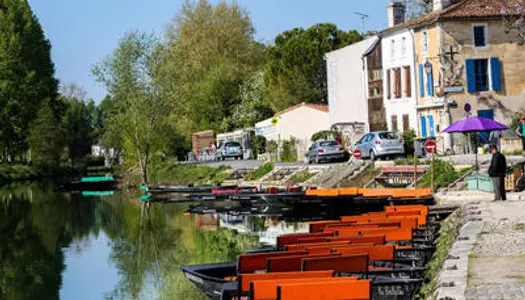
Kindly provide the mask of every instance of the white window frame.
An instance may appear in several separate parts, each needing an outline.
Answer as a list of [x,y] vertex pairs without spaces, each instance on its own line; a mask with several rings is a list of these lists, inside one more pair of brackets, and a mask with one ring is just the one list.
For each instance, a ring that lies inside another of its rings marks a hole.
[[406,37],[402,37],[401,40],[401,49],[400,53],[401,51],[401,56],[402,58],[406,58],[407,54],[407,39]]
[[423,29],[425,30],[421,31],[421,43],[422,53],[425,57],[428,56],[429,41],[428,36],[428,31],[427,29]]
[[395,61],[396,57],[396,51],[395,47],[396,47],[395,39],[392,39],[390,43],[390,50],[391,60],[394,61]]
[[492,76],[493,78],[492,69],[491,58],[471,58],[474,60],[487,60],[487,64],[488,90],[486,91],[476,91],[476,93],[484,93],[493,91]]
[[[471,27],[471,32],[473,40],[472,43],[474,49],[487,49],[489,44],[488,24],[486,23],[473,23]],[[475,35],[475,28],[477,27],[482,27],[484,28],[485,42],[485,46],[476,46]]]

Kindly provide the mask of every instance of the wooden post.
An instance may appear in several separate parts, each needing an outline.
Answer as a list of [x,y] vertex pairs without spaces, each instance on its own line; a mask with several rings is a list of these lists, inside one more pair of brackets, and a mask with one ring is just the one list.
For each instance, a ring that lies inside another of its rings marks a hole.
[[417,151],[415,149],[414,154],[414,189],[417,189],[417,163],[418,159],[417,155]]
[[432,151],[431,166],[431,185],[432,193],[436,192],[435,191],[435,182],[434,175],[435,177],[434,165],[435,151],[436,150]]

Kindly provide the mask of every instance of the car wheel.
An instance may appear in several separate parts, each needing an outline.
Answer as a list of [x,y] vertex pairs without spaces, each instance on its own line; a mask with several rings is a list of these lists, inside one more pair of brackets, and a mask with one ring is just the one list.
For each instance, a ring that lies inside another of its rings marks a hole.
[[378,158],[377,157],[373,150],[370,150],[369,156],[370,158],[370,160],[374,161]]

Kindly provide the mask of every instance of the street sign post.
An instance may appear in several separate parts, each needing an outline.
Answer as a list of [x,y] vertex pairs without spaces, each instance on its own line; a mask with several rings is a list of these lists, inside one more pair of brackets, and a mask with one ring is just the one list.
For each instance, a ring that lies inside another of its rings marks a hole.
[[359,149],[355,149],[353,153],[354,158],[358,160],[361,159],[362,154],[360,150]]
[[432,140],[428,140],[425,144],[425,150],[429,153],[431,154],[431,187],[433,194],[435,190],[434,185],[434,174],[435,176],[434,167],[434,160],[436,149],[436,142]]

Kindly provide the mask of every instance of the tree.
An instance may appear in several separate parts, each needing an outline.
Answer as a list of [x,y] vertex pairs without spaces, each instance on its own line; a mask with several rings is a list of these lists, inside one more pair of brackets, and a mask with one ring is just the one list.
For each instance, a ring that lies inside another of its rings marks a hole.
[[274,112],[264,97],[264,76],[262,72],[255,73],[240,86],[240,103],[233,107],[233,111],[230,117],[224,120],[223,128],[243,128],[254,127],[255,123],[274,116]]
[[27,150],[26,138],[28,134],[29,126],[34,119],[42,103],[47,101],[49,108],[54,111],[55,118],[58,118],[60,108],[56,100],[57,92],[57,81],[54,77],[54,65],[51,59],[50,52],[51,47],[37,19],[33,14],[27,0],[1,0],[0,5],[0,116],[2,130],[0,137],[0,147],[4,149],[0,156],[4,158],[20,155]]
[[169,26],[167,32],[167,54],[158,83],[174,105],[175,125],[179,132],[188,137],[195,131],[207,129],[212,129],[216,131],[231,129],[236,125],[223,121],[232,114],[232,108],[241,103],[240,86],[254,71],[261,70],[263,59],[263,46],[254,40],[255,31],[248,15],[237,3],[233,2],[220,1],[214,5],[210,4],[207,0],[202,0],[195,2],[187,1]]
[[327,92],[327,83],[326,64],[324,60],[324,54],[362,40],[361,34],[354,30],[346,32],[339,29],[334,24],[322,23],[314,25],[307,29],[297,28],[279,34],[275,39],[275,44],[266,51],[265,80],[265,90],[274,110],[281,110],[293,105],[303,102],[326,104]]
[[515,1],[510,1],[506,2],[502,7],[501,12],[502,15],[506,33],[514,35],[514,39],[518,45],[525,45],[525,1],[521,0],[517,0]]
[[61,154],[64,146],[63,141],[64,136],[62,127],[57,123],[53,112],[50,105],[47,103],[43,103],[37,114],[37,118],[32,122],[27,140],[29,146],[31,150],[31,159],[33,164],[39,168],[44,175],[51,175],[59,164]]
[[115,51],[101,63],[92,70],[94,74],[100,82],[104,83],[114,101],[115,109],[114,122],[108,125],[112,126],[112,132],[118,132],[123,143],[128,163],[135,159],[138,162],[143,183],[148,183],[148,166],[151,158],[151,154],[156,152],[163,138],[162,134],[166,128],[169,114],[171,109],[167,100],[155,83],[159,75],[159,69],[163,61],[163,49],[154,36],[137,32],[131,32],[126,34]]
[[91,147],[94,141],[94,128],[92,111],[95,102],[91,101],[87,104],[83,101],[74,97],[69,99],[64,98],[67,107],[63,117],[62,124],[65,131],[65,142],[69,159],[74,168],[75,163],[83,159],[90,153]]

